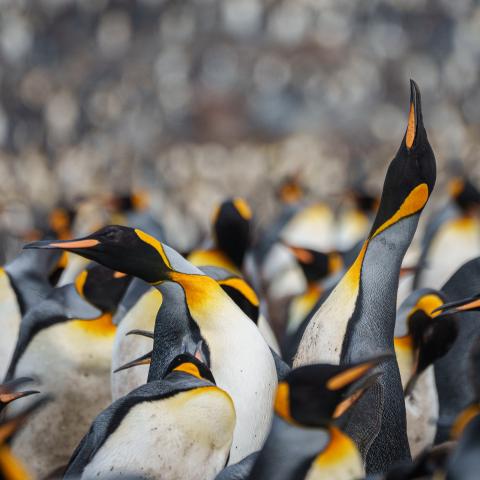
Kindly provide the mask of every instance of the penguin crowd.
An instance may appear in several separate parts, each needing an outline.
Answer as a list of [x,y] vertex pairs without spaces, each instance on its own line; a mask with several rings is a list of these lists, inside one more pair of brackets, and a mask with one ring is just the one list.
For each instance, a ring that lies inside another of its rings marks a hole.
[[178,252],[167,244],[168,233],[138,194],[111,196],[100,215],[79,206],[60,206],[49,215],[49,227],[0,270],[0,480],[104,479],[189,480],[393,480],[426,479],[471,480],[480,478],[480,191],[457,163],[450,169],[445,202],[417,226],[436,184],[436,161],[424,124],[419,86],[412,80],[405,134],[387,169],[381,195],[370,191],[362,180],[350,185],[336,210],[327,201],[307,202],[299,175],[291,175],[278,188],[279,215],[269,224],[259,225],[247,200],[236,195],[224,200],[213,213],[210,237],[189,252]]

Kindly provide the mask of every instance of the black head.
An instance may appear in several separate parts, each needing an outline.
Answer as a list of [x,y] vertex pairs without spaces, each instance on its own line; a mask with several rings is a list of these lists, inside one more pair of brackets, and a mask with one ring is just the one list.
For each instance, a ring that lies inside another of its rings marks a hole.
[[131,280],[130,276],[110,269],[99,264],[92,263],[76,277],[75,283],[78,293],[84,297],[90,303],[99,309],[104,313],[114,313],[128,286]]
[[294,256],[301,268],[308,282],[314,282],[319,281],[341,269],[343,265],[343,261],[341,255],[335,252],[327,253],[305,248],[288,245],[287,246]]
[[436,168],[435,157],[428,140],[426,131],[423,122],[420,92],[415,82],[411,79],[410,84],[411,89],[410,108],[407,130],[400,146],[388,169],[385,180],[379,209],[370,234],[371,237],[406,217],[420,213],[424,207],[434,187],[436,178]]
[[201,379],[207,380],[215,385],[216,383],[212,373],[205,363],[204,363],[195,356],[188,353],[184,353],[175,357],[168,367],[165,373],[165,377],[174,372],[183,372]]
[[79,239],[65,240],[46,240],[28,244],[23,248],[63,249],[78,254],[86,258],[97,262],[113,270],[139,277],[149,283],[156,283],[163,280],[171,269],[170,261],[165,253],[162,244],[153,237],[140,230],[118,225],[110,225],[99,230],[90,235]]
[[353,404],[353,400],[359,397],[353,396],[367,388],[374,377],[367,377],[374,367],[388,357],[384,356],[364,362],[347,365],[335,365],[321,364],[304,366],[292,370],[278,386],[274,407],[277,415],[288,421],[301,424],[305,426],[322,427],[331,423],[333,417],[338,417]]
[[361,185],[354,185],[349,192],[354,202],[357,209],[364,213],[368,215],[376,212],[379,204],[379,198],[376,196],[370,193]]
[[214,214],[213,225],[213,231],[216,241],[217,247],[225,253],[235,264],[240,270],[242,266],[244,257],[250,245],[251,239],[251,225],[252,213],[248,203],[243,199],[238,197],[224,201],[219,207]]
[[480,205],[480,192],[474,184],[465,177],[454,177],[449,183],[449,193],[459,208],[465,212],[469,212],[473,209],[478,209]]
[[277,194],[280,200],[285,204],[294,204],[299,202],[303,199],[305,195],[305,191],[303,186],[300,180],[300,171],[292,175],[288,175],[280,184],[277,190]]

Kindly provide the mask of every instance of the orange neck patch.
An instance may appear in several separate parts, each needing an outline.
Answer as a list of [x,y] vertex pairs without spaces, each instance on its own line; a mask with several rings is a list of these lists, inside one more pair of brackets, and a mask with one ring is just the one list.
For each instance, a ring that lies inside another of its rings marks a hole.
[[73,326],[80,328],[86,332],[94,336],[101,337],[109,337],[115,335],[117,327],[112,321],[112,313],[105,313],[96,319],[92,320],[76,320],[72,322]]

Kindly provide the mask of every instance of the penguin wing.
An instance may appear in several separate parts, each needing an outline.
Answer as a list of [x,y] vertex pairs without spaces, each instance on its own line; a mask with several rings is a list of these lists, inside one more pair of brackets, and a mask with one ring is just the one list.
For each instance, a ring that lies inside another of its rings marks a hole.
[[159,400],[170,397],[178,393],[212,385],[210,382],[192,376],[183,372],[172,372],[167,379],[153,381],[139,387],[113,403],[96,417],[88,432],[77,447],[72,455],[65,473],[65,478],[80,478],[83,471],[109,437],[120,424],[131,408],[142,402]]
[[243,459],[239,462],[224,469],[216,476],[215,480],[246,480],[249,478],[250,472],[260,452],[254,452]]
[[273,350],[270,346],[270,350],[272,354],[275,364],[275,366],[277,374],[278,381],[282,381],[287,375],[291,370],[291,367]]
[[22,250],[20,254],[5,266],[5,270],[11,280],[12,286],[17,296],[22,315],[24,315],[28,310],[36,305],[47,296],[53,287],[49,284],[49,277],[63,252],[52,250],[45,252],[41,252],[38,250]]

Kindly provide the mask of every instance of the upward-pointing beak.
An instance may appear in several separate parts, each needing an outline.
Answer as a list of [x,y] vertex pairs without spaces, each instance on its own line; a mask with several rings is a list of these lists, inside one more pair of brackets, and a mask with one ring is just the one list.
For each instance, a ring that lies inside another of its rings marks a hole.
[[100,244],[98,240],[91,238],[82,238],[84,239],[72,240],[46,240],[38,241],[27,244],[22,248],[26,249],[54,249],[71,250],[86,249],[94,247]]
[[408,120],[408,124],[405,139],[406,148],[410,149],[413,147],[417,134],[418,125],[419,119],[420,97],[419,89],[414,80],[410,80],[411,95],[410,100],[410,110]]
[[432,313],[439,311],[441,311],[442,315],[446,315],[450,314],[470,311],[480,309],[480,298],[476,295],[474,296],[455,301],[446,303],[435,309]]

